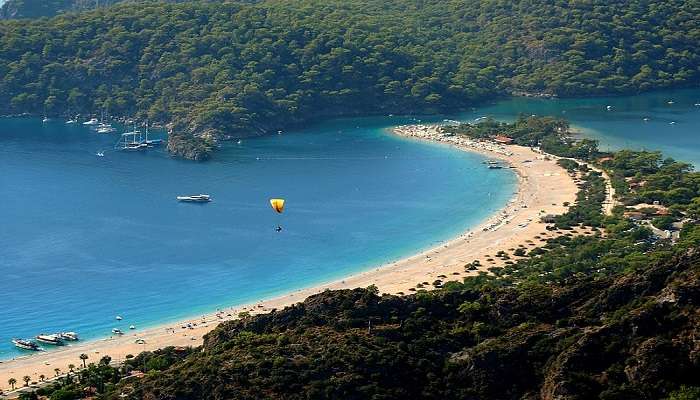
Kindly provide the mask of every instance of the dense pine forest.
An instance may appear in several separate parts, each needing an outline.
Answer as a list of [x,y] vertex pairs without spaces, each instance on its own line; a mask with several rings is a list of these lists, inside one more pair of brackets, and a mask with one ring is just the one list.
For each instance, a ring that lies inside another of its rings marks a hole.
[[21,18],[33,18],[54,16],[57,14],[67,12],[74,12],[88,10],[96,8],[100,6],[107,6],[116,2],[112,0],[8,0],[2,3],[0,10],[0,19]]
[[193,158],[207,158],[215,140],[231,136],[256,135],[326,116],[387,113],[437,112],[464,107],[492,97],[524,93],[570,96],[628,93],[660,88],[698,85],[700,81],[700,4],[696,1],[612,1],[336,0],[267,1],[255,4],[198,1],[176,4],[157,2],[125,3],[85,13],[70,13],[47,19],[1,21],[0,26],[0,114],[27,113],[52,116],[69,114],[126,116],[171,124],[173,152]]

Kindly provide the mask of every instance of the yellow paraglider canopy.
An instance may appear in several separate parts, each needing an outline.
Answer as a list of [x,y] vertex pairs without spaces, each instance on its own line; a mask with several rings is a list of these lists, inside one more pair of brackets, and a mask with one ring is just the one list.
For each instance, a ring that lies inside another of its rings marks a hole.
[[270,203],[273,209],[278,213],[282,213],[284,209],[284,205],[285,201],[284,199],[270,199]]

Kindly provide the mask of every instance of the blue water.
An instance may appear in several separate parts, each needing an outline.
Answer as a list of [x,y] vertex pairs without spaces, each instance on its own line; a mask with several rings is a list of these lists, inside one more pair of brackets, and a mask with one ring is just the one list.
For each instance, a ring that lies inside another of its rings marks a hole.
[[[116,135],[99,135],[82,126],[67,126],[60,121],[45,123],[32,119],[0,119],[0,270],[2,274],[0,341],[0,360],[20,354],[10,344],[11,336],[31,337],[39,333],[73,329],[86,338],[108,336],[112,327],[145,326],[177,319],[323,282],[416,252],[476,224],[503,205],[511,198],[517,180],[510,170],[485,170],[481,157],[441,146],[403,139],[385,133],[383,128],[408,121],[397,118],[336,120],[308,129],[226,145],[211,162],[201,163],[172,159],[162,150],[127,154],[111,151]],[[174,196],[193,193],[210,193],[215,201],[205,205],[177,203]],[[267,200],[272,197],[287,198],[287,209],[281,217],[273,212]],[[96,157],[95,152],[107,149],[105,157]],[[114,321],[117,314],[125,317],[121,324]],[[280,234],[274,230],[278,223],[285,228]]]
[[[308,129],[226,145],[211,162],[200,163],[171,159],[162,149],[144,154],[126,154],[110,151],[115,135],[98,135],[83,127],[25,119],[0,119],[0,263],[5,291],[0,292],[0,307],[5,313],[0,329],[0,360],[20,354],[8,343],[12,336],[29,337],[43,331],[76,330],[88,339],[107,335],[112,327],[136,324],[139,328],[269,296],[340,277],[418,251],[475,224],[503,205],[512,194],[516,180],[509,170],[484,170],[479,156],[435,145],[405,140],[384,133],[385,127],[416,121],[387,117],[337,120]],[[520,113],[568,117],[583,134],[600,140],[603,148],[629,148],[657,150],[700,167],[700,106],[700,90],[692,89],[623,97],[555,100],[509,99],[450,117],[467,121],[483,115],[510,121]],[[173,200],[176,195],[202,192],[213,194],[215,201],[207,205],[179,204]],[[281,219],[269,209],[269,197],[286,197],[289,206]],[[121,324],[113,321],[116,314],[126,317]],[[108,150],[102,159],[94,155],[98,150]],[[278,223],[285,227],[282,233],[273,232]]]
[[[461,114],[456,119],[468,120],[483,116],[491,116],[497,119],[508,121],[513,120],[519,113],[557,116],[567,119],[586,136],[598,139],[601,144],[601,148],[615,150],[623,148],[641,150],[658,150],[678,160],[694,164],[696,168],[700,167],[700,105],[700,89],[684,89],[686,90],[661,91],[632,96],[573,99],[548,99],[515,98],[502,101]],[[611,111],[606,110],[608,105],[612,106]]]

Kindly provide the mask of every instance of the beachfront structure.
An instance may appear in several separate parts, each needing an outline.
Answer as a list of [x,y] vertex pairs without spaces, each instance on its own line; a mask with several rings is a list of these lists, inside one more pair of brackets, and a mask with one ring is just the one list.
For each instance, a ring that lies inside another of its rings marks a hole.
[[511,144],[513,143],[513,139],[507,136],[502,135],[498,135],[493,138],[493,140],[496,142],[500,144]]

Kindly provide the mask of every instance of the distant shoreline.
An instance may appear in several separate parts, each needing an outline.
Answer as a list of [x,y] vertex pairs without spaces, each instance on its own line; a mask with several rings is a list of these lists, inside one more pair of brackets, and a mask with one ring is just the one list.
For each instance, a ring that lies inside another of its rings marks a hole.
[[[239,312],[259,313],[281,308],[301,301],[311,295],[330,289],[344,289],[376,285],[381,292],[410,294],[417,284],[428,283],[427,289],[434,280],[455,280],[474,274],[478,271],[465,272],[464,265],[476,259],[481,260],[484,269],[489,265],[486,260],[499,249],[515,246],[540,233],[545,228],[537,219],[543,210],[548,213],[564,212],[563,201],[573,202],[577,191],[576,186],[566,172],[554,162],[528,148],[517,146],[504,147],[485,144],[466,146],[441,136],[438,128],[428,125],[421,135],[404,127],[393,128],[393,133],[408,139],[429,141],[457,147],[464,151],[476,152],[511,165],[519,176],[518,190],[508,205],[471,230],[419,253],[323,284],[298,290],[254,303],[226,308],[200,317],[161,325],[135,332],[127,331],[124,336],[76,343],[72,346],[13,360],[4,360],[0,366],[0,382],[6,382],[11,377],[20,380],[22,376],[54,376],[54,367],[66,372],[68,364],[80,365],[79,355],[84,352],[90,357],[89,362],[95,362],[106,354],[119,363],[127,355],[169,346],[189,346],[201,344],[203,335],[217,326],[220,322],[236,318]],[[134,343],[137,337],[146,341],[143,345]]]

